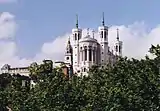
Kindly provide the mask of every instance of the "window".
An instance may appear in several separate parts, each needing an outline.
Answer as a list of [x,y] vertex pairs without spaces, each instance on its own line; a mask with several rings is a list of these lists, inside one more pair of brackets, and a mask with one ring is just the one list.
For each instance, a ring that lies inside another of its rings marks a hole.
[[80,70],[76,71],[79,73],[80,73]]
[[103,46],[103,45],[102,44],[102,46]]
[[92,61],[92,51],[90,47],[89,52],[89,61]]
[[103,55],[103,52],[102,53]]
[[118,52],[118,46],[116,44],[116,52]]
[[85,61],[87,61],[87,47],[85,47]]
[[75,40],[77,40],[77,34],[75,32]]
[[74,55],[77,56],[77,54]]
[[96,54],[94,49],[93,54],[93,61],[95,61],[95,54]]
[[101,31],[101,36],[103,39],[103,31]]
[[80,33],[78,33],[78,41],[80,38]]
[[119,45],[119,52],[121,52],[121,47]]
[[75,48],[77,48],[76,46]]
[[86,72],[86,68],[84,68],[84,72]]
[[66,57],[66,60],[69,60],[69,57]]
[[103,60],[102,61],[103,63]]
[[104,33],[104,37],[106,40],[107,35],[106,30]]

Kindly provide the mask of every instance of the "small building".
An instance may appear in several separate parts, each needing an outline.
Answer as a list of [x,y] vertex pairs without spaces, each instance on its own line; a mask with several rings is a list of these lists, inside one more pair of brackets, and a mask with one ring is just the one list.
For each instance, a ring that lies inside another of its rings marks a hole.
[[25,76],[29,76],[29,67],[16,67],[12,68],[10,65],[6,64],[1,68],[1,73],[8,73],[12,75],[15,74],[20,74]]

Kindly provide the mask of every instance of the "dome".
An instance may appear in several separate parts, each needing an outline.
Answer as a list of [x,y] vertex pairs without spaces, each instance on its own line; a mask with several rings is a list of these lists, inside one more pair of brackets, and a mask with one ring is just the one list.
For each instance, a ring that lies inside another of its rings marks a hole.
[[79,42],[97,42],[97,40],[93,38],[92,38],[88,35],[85,37],[80,39]]

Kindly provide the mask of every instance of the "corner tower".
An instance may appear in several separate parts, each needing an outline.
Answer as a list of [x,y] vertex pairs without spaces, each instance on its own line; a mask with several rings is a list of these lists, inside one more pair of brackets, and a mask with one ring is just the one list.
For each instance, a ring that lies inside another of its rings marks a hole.
[[108,49],[109,51],[108,44],[108,28],[109,27],[105,26],[104,16],[104,12],[103,11],[102,20],[102,24],[103,25],[99,26],[98,30],[100,38],[100,56],[101,54],[100,59],[100,64],[103,66],[107,64],[108,60],[108,55],[107,57],[108,53]]
[[65,54],[65,63],[69,63],[67,64],[73,65],[73,51],[70,41],[70,37],[68,40],[66,49]]
[[79,28],[78,19],[78,15],[76,15],[76,26],[73,30],[72,28],[73,43],[73,63],[74,71],[78,70],[75,68],[79,67],[80,58],[79,47],[79,40],[81,39],[82,35],[82,29]]
[[123,45],[122,41],[119,40],[119,29],[117,29],[117,35],[115,44],[114,49],[115,47],[115,55],[120,56],[122,56],[122,43]]

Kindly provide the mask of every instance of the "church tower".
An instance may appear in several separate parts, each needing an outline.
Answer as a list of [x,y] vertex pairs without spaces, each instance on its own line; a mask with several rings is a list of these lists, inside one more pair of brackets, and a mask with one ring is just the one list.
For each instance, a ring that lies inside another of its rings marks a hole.
[[114,48],[115,50],[115,55],[120,56],[122,56],[122,43],[123,45],[122,41],[119,40],[119,29],[117,29],[117,36]]
[[65,54],[65,63],[69,63],[67,64],[73,65],[73,51],[70,41],[70,37],[68,40],[66,49]]
[[73,30],[72,28],[73,42],[73,63],[74,71],[78,70],[75,68],[79,67],[80,60],[79,45],[79,40],[81,39],[82,35],[82,29],[79,28],[78,19],[78,15],[76,15],[76,26]]
[[103,66],[108,63],[108,59],[109,59],[107,55],[108,55],[108,49],[109,51],[108,44],[108,28],[106,25],[105,27],[104,14],[103,12],[102,23],[102,24],[98,29],[99,34],[100,38],[100,48],[101,46],[100,51],[100,62],[102,66]]

